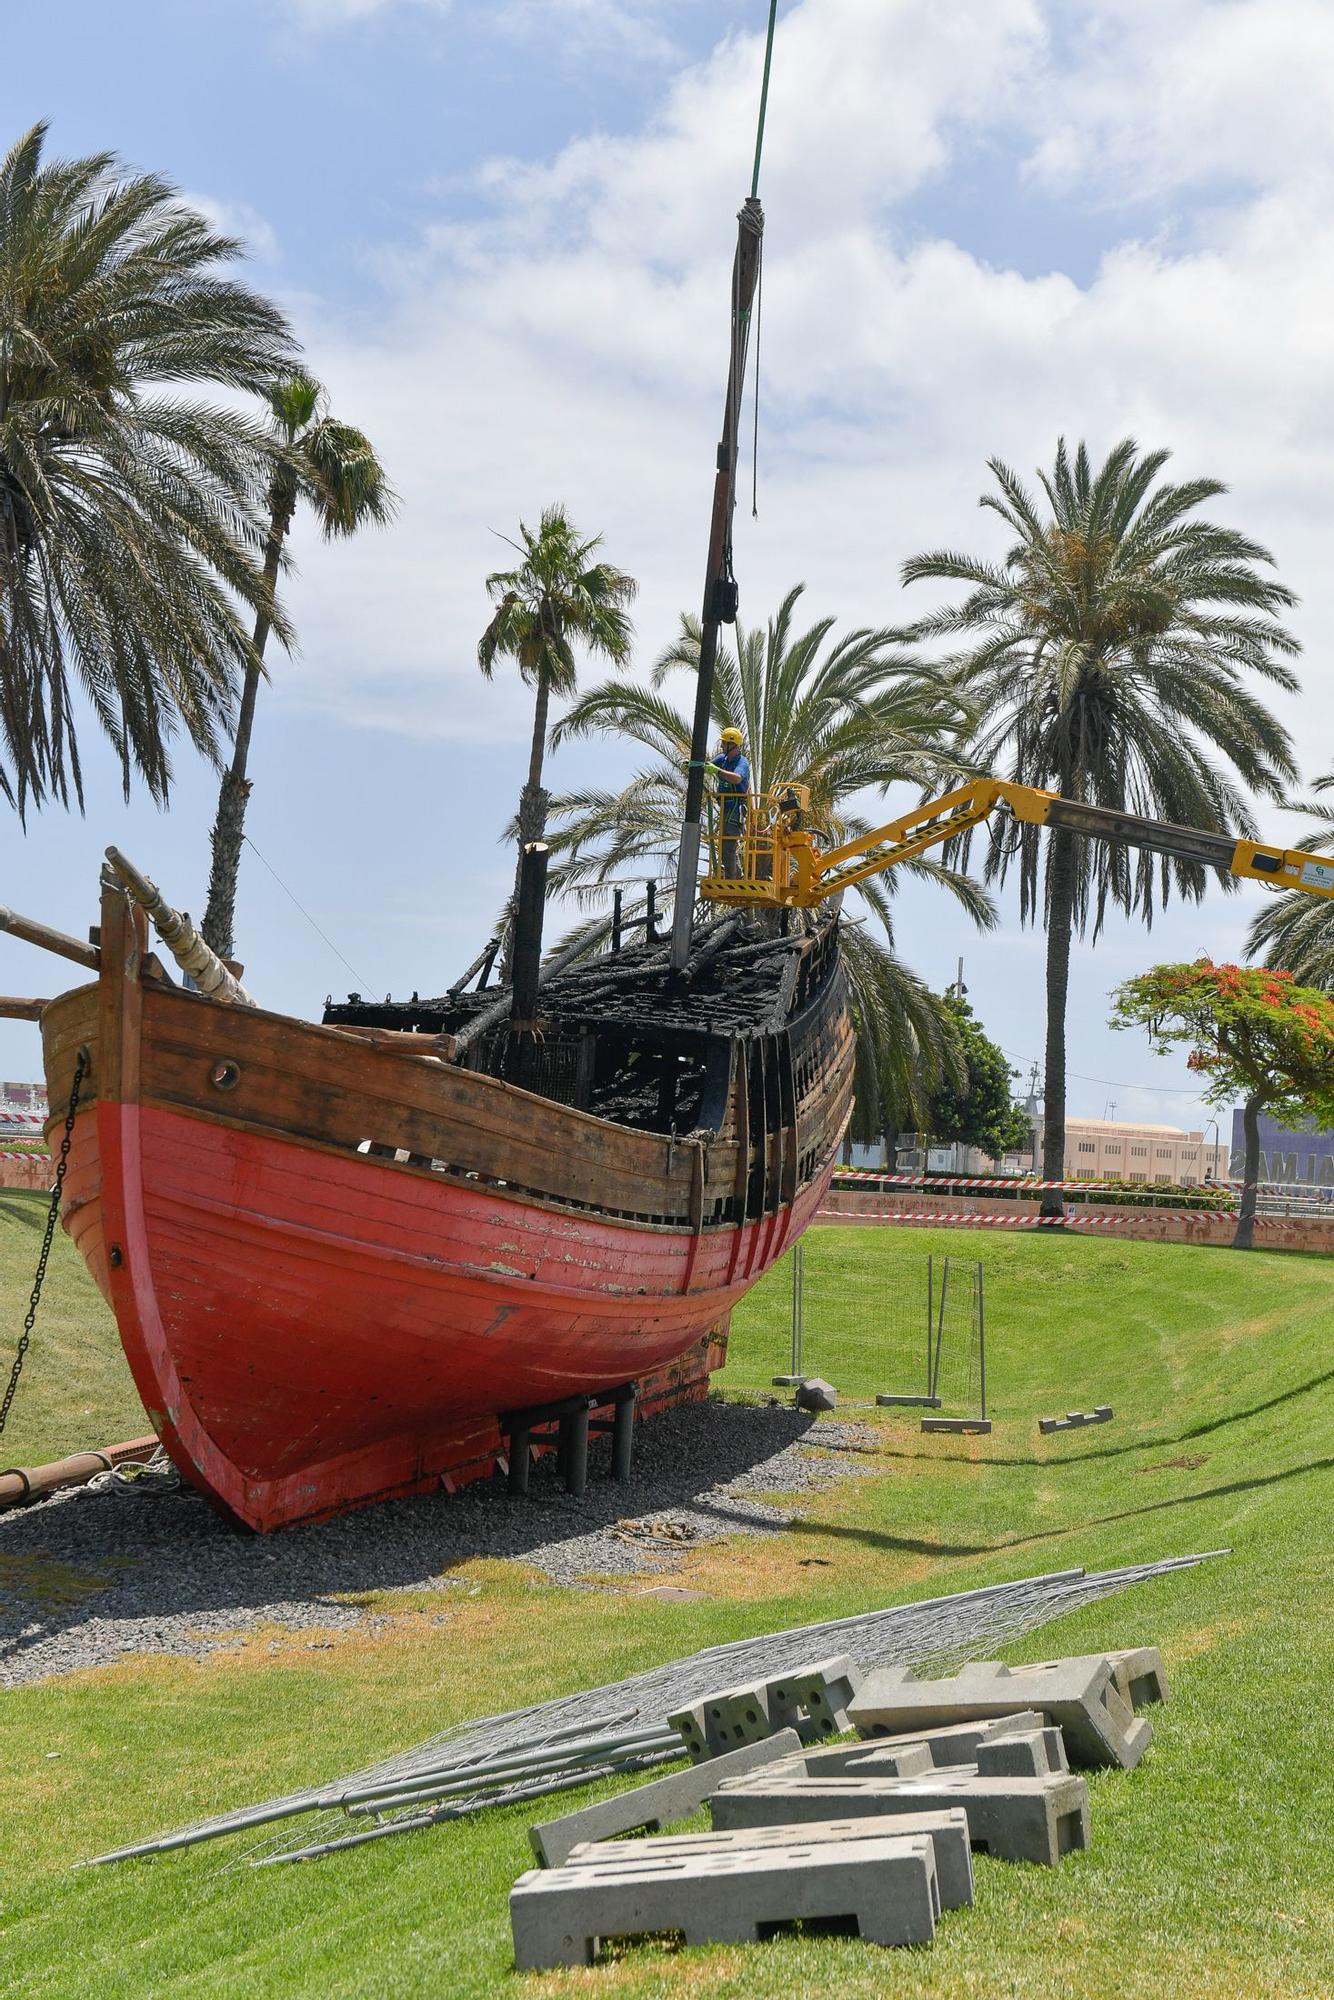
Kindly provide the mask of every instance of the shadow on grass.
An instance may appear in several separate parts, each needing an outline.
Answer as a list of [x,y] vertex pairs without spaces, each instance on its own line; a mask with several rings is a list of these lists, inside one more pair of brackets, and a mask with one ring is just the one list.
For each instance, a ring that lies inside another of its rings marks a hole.
[[896,1536],[881,1531],[852,1528],[838,1523],[801,1521],[805,1534],[859,1542],[881,1550],[934,1557],[974,1557],[993,1554],[1066,1537],[1077,1532],[1171,1509],[1266,1488],[1306,1474],[1334,1470],[1334,1457],[1325,1457],[1269,1474],[1239,1480],[1101,1516],[1084,1518],[1070,1525],[988,1542],[954,1543]]
[[947,1463],[980,1468],[995,1466],[1049,1471],[1186,1443],[1273,1410],[1334,1382],[1334,1368],[1252,1406],[1192,1425],[1171,1437],[1138,1439],[1132,1442],[1074,1453],[1061,1458],[987,1456],[975,1458],[949,1454],[885,1450],[883,1456],[911,1460]]
[[49,1190],[21,1190],[9,1189],[0,1194],[0,1222],[11,1221],[22,1225],[39,1234],[44,1228],[51,1197]]

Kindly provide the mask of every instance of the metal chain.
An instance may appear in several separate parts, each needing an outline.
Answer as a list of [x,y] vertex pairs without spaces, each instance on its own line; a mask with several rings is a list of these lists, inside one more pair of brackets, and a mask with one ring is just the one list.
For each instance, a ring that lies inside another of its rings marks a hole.
[[90,1063],[87,1048],[81,1048],[78,1053],[48,1214],[29,1304],[8,1382],[0,1403],[0,1435],[4,1432],[29,1346],[42,1291],[66,1174],[81,1086]]

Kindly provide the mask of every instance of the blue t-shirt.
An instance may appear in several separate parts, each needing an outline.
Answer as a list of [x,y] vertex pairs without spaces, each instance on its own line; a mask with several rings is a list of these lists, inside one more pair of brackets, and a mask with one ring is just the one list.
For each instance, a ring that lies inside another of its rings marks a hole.
[[739,750],[731,753],[721,751],[712,758],[714,766],[741,782],[718,787],[723,803],[723,831],[729,834],[744,832],[747,798],[751,783],[751,770],[745,754]]

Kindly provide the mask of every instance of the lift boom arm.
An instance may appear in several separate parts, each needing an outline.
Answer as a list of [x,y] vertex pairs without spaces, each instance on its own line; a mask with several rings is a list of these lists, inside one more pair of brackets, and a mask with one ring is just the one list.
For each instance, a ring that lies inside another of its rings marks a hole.
[[733,839],[725,832],[712,835],[713,860],[700,892],[712,901],[753,906],[814,907],[849,887],[958,836],[1004,807],[1019,821],[1077,832],[1094,839],[1133,846],[1287,889],[1334,898],[1334,860],[1069,800],[1056,793],[985,777],[960,786],[855,840],[821,852],[810,833],[799,829],[795,787],[759,800],[751,808],[745,833]]

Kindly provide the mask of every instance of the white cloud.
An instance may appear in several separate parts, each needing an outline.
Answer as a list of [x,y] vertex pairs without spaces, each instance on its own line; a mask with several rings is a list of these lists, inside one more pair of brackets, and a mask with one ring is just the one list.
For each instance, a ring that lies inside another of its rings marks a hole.
[[1077,183],[1100,199],[1173,197],[1185,190],[1271,186],[1278,182],[1328,181],[1334,125],[1334,13],[1323,0],[1061,0],[1062,23],[1073,57],[1052,74],[1041,104],[1043,133],[1034,150],[1033,169],[1051,185]]
[[523,40],[538,37],[558,45],[566,61],[597,64],[627,60],[661,65],[679,54],[679,47],[670,27],[681,10],[682,0],[501,0],[484,8],[483,17],[503,32]]
[[[1315,200],[1283,183],[1221,213],[1186,253],[1145,241],[1115,247],[1086,286],[1062,274],[1026,279],[936,237],[906,243],[895,228],[898,205],[948,168],[971,131],[1017,135],[1062,83],[1033,0],[976,0],[944,10],[926,0],[802,0],[780,20],[763,179],[768,221],[763,346],[762,521],[737,527],[745,606],[757,616],[796,575],[847,618],[885,620],[917,608],[898,596],[897,564],[916,547],[989,539],[974,504],[992,450],[1029,470],[1065,430],[1103,449],[1125,432],[1175,447],[1180,470],[1217,472],[1237,489],[1226,510],[1271,544],[1308,603],[1303,628],[1315,638],[1334,612],[1312,503],[1321,490],[1329,281],[1334,231]],[[762,41],[736,37],[672,79],[653,122],[633,137],[584,136],[541,165],[491,161],[482,176],[490,210],[482,222],[441,221],[412,249],[393,248],[378,269],[394,303],[373,341],[305,329],[338,408],[375,435],[406,504],[397,529],[330,552],[306,546],[298,615],[319,674],[293,676],[286,695],[382,724],[476,735],[523,728],[521,704],[479,684],[471,656],[485,608],[480,579],[501,558],[489,533],[560,495],[643,583],[639,622],[647,655],[696,596],[724,361],[732,212],[747,187]],[[1100,88],[1100,52],[1064,78],[1075,105]],[[1196,8],[1181,0],[1166,24],[1171,35]]]
[[222,234],[239,239],[244,245],[248,256],[260,262],[271,263],[277,261],[280,251],[277,236],[270,223],[248,203],[220,200],[212,196],[186,191],[181,200],[201,214]]
[[310,30],[334,30],[393,11],[410,8],[443,14],[451,10],[452,0],[285,0],[288,13],[299,25]]
[[[1174,471],[1215,473],[1233,488],[1217,510],[1270,545],[1302,599],[1306,694],[1289,714],[1309,773],[1331,761],[1334,591],[1327,558],[1330,413],[1327,327],[1334,316],[1334,120],[1329,117],[1331,15],[1305,0],[796,0],[780,17],[763,178],[767,214],[759,523],[739,509],[737,558],[746,616],[761,618],[794,579],[808,580],[810,608],[853,622],[894,622],[930,601],[897,588],[902,558],[936,544],[995,547],[995,525],[975,507],[992,451],[1029,473],[1063,431],[1103,450],[1126,432],[1175,449]],[[379,733],[366,755],[366,796],[389,799],[404,738],[440,736],[439,851],[470,841],[499,878],[488,835],[451,796],[481,762],[509,798],[518,782],[530,711],[520,688],[477,675],[474,644],[488,613],[482,579],[509,554],[492,536],[559,497],[641,581],[641,653],[650,658],[699,591],[725,360],[732,215],[748,187],[762,46],[752,33],[669,76],[654,118],[628,138],[589,132],[543,163],[490,162],[479,174],[485,219],[461,224],[449,206],[417,242],[384,244],[366,274],[367,312],[353,325],[302,299],[291,308],[338,413],[371,433],[405,502],[396,527],[326,549],[302,526],[290,594],[305,658],[275,672],[265,711],[324,715]],[[929,229],[930,195],[978,140],[999,177],[1026,155],[1045,189],[1095,204],[1153,200],[1135,238],[1112,244],[1091,277],[1020,275]],[[1077,1068],[1129,1083],[1172,1082],[1130,1037],[1103,1037],[1107,987],[1151,957],[1236,952],[1252,901],[1241,896],[1169,913],[1151,935],[1115,924],[1096,953],[1076,953],[1071,1020]],[[984,1019],[1021,1056],[1039,1054],[1038,939],[1014,927],[978,946],[927,891],[906,890],[899,936],[909,959],[943,984],[962,948]],[[499,888],[471,867],[442,878],[461,966]],[[550,773],[557,784],[624,772],[619,748],[599,743],[563,752]],[[621,3],[626,23],[671,35],[672,8]],[[391,972],[396,987],[440,954],[425,934]],[[374,0],[304,0],[311,20],[368,12]],[[1107,1093],[1091,1082],[1076,1107],[1097,1114]]]

